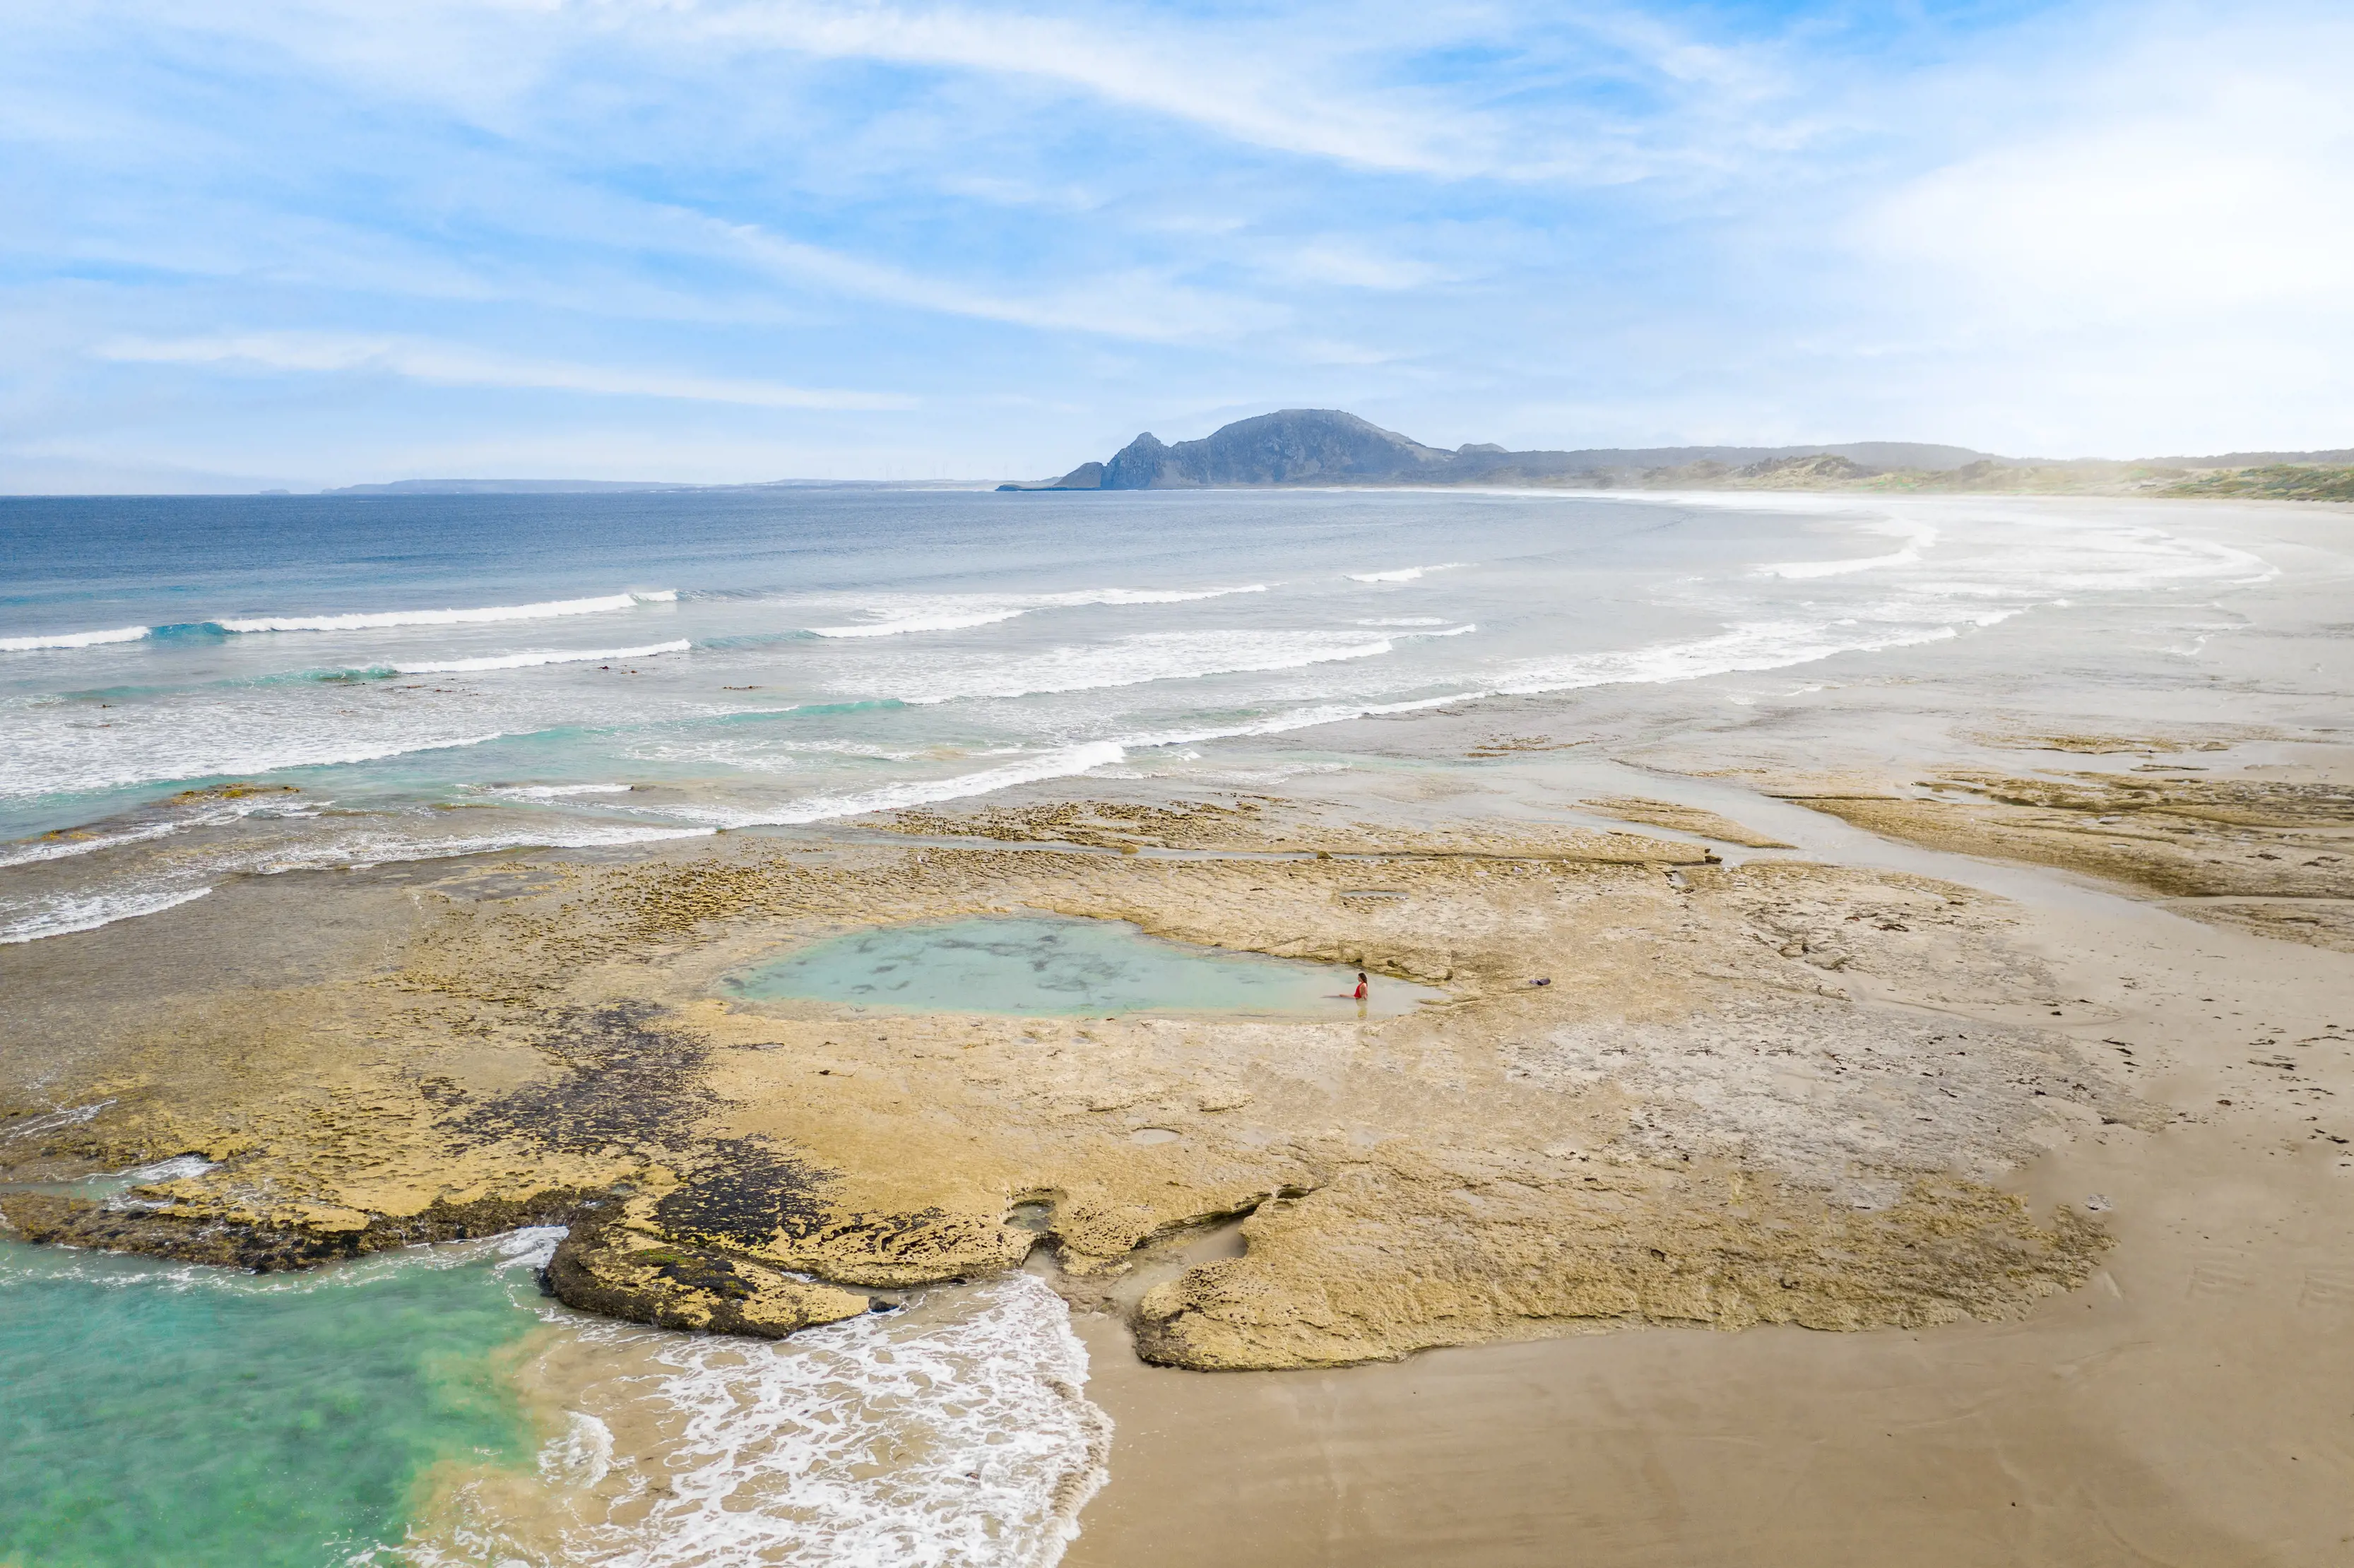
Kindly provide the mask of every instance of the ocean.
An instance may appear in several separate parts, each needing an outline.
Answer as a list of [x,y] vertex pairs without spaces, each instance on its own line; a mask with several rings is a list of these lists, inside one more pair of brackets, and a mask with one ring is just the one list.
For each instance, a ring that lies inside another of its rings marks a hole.
[[1017,783],[1103,770],[1216,773],[1249,738],[1500,693],[1536,693],[1763,670],[1958,637],[2029,611],[2260,575],[2263,563],[2221,546],[1995,503],[1924,519],[1848,499],[1339,491],[1052,493],[811,488],[643,495],[0,500],[0,943],[79,931],[201,897],[222,879],[535,845],[620,845],[974,797]]
[[[1972,657],[1976,639],[2042,615],[2190,656],[2232,620],[2212,597],[2271,569],[2253,555],[2107,511],[1989,500],[1316,491],[1014,494],[942,489],[783,488],[647,495],[0,500],[0,944],[47,942],[199,898],[228,880],[536,845],[611,846],[813,823],[1076,776],[1279,789],[1284,772],[1369,765],[1313,745],[1316,725],[1506,694],[1564,693],[1773,671],[1803,683],[1840,656]],[[142,1562],[1047,1566],[1106,1473],[1107,1423],[1086,1397],[1087,1359],[1059,1296],[1028,1275],[922,1293],[912,1307],[769,1342],[685,1336],[580,1318],[539,1297],[530,1276],[549,1238],[533,1232],[284,1277],[0,1246],[0,1560],[31,1568]]]

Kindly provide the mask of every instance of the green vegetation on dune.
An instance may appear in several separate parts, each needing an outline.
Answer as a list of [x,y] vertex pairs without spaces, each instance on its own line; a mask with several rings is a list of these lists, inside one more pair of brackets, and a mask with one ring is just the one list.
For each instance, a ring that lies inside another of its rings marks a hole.
[[2354,465],[2340,466],[2295,463],[2274,463],[2263,466],[2203,473],[2168,487],[2164,493],[2180,496],[2238,496],[2298,500],[2354,501]]

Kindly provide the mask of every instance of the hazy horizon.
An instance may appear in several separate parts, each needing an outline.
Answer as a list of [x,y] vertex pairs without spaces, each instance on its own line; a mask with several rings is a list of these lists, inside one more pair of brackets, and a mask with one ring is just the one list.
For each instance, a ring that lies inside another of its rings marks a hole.
[[[764,479],[702,481],[644,476],[631,478],[480,473],[411,476],[391,481],[358,481],[306,487],[271,486],[246,489],[225,483],[212,489],[0,490],[0,498],[54,499],[75,496],[266,495],[330,496],[348,493],[357,498],[377,493],[512,495],[539,493],[590,493],[702,489],[745,489],[843,486],[896,487],[992,487],[1009,479],[1051,480],[1055,474],[1018,475],[978,474],[781,475]],[[2168,462],[2186,460],[2221,459],[2250,462],[2305,458],[2338,461],[2350,456],[2347,449],[2270,450],[2225,453],[2155,453],[2119,458],[2106,454],[1979,454],[2027,464]],[[1726,442],[1652,449],[1523,449],[1534,451],[1627,451],[1706,454],[1738,450],[1745,455],[1804,450]],[[1814,443],[1827,449],[1885,446],[1935,446],[1947,443],[1864,440]],[[480,490],[435,490],[436,486],[471,486]],[[1062,471],[1092,460],[1081,457]]]

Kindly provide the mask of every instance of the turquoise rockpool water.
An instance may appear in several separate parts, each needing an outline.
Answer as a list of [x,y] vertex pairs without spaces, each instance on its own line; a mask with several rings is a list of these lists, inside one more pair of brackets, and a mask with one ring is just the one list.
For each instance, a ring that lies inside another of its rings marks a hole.
[[521,1409],[498,1378],[501,1354],[537,1326],[529,1277],[492,1243],[415,1251],[301,1276],[266,1277],[135,1258],[0,1243],[0,1563],[13,1568],[267,1568],[340,1564],[399,1542],[438,1463],[530,1465],[535,1446]]
[[[828,939],[724,980],[729,992],[748,999],[820,1001],[907,1011],[1083,1016],[1129,1013],[1215,1013],[1337,1020],[1362,1016],[1352,993],[1355,969],[1215,949],[1151,938],[1127,922],[1051,916],[986,916],[905,924]],[[1444,994],[1429,988],[1376,977],[1363,1016],[1395,1015]]]

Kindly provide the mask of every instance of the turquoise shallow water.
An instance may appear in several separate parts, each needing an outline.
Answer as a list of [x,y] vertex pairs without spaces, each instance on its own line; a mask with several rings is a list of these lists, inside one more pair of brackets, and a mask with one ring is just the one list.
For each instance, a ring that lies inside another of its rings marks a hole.
[[[810,1000],[925,1012],[971,1012],[1036,1015],[1112,1015],[1139,1012],[1245,1014],[1298,1019],[1347,1019],[1362,1015],[1351,993],[1357,971],[1344,968],[1217,950],[1150,938],[1128,922],[1049,916],[992,916],[895,926],[823,941],[724,981],[730,992],[752,1000]],[[1396,980],[1374,979],[1365,1013],[1375,1016],[1401,1013],[1442,992]]]
[[296,1277],[270,1277],[0,1243],[0,1563],[10,1568],[301,1568],[340,1563],[402,1539],[426,1475],[439,1461],[529,1463],[533,1446],[521,1412],[497,1378],[500,1353],[535,1327],[527,1275],[496,1268],[488,1248],[439,1249]]

